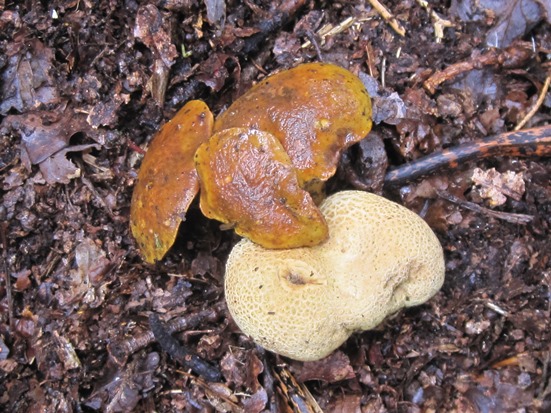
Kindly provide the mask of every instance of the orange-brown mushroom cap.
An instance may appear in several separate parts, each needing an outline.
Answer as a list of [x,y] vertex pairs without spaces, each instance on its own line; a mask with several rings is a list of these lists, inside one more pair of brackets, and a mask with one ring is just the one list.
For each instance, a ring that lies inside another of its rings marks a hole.
[[185,217],[188,208],[199,190],[199,182],[193,158],[197,148],[211,136],[213,125],[213,116],[206,104],[200,101],[195,100],[187,103],[170,121],[166,123],[154,138],[142,162],[132,197],[130,223],[132,232],[146,261],[152,263],[162,258],[173,244],[180,224]]
[[201,181],[200,208],[205,216],[232,225],[237,233],[266,248],[290,248],[317,245],[328,237],[328,229],[324,219],[308,192],[300,188],[295,169],[280,142],[270,133],[253,129],[229,128],[214,134],[209,141],[200,146],[195,156],[196,166]]
[[239,98],[223,113],[215,120],[214,132],[233,127],[254,128],[272,133],[283,145],[297,171],[301,186],[318,180],[325,181],[334,174],[342,151],[346,148],[364,138],[371,129],[371,100],[360,79],[344,68],[330,64],[320,63],[307,63],[269,77],[260,82]]

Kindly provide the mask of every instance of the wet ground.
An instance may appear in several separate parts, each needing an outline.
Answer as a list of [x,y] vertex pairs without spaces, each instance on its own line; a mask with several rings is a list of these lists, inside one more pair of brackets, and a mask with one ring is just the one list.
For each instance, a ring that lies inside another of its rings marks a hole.
[[[182,0],[143,2],[40,1],[0,2],[0,195],[0,273],[0,410],[15,412],[142,411],[323,412],[542,412],[551,410],[551,262],[551,203],[549,133],[537,134],[551,120],[549,85],[551,41],[549,1],[506,0],[494,11],[492,1],[384,1],[391,16],[385,20],[370,2],[266,1],[225,2]],[[130,200],[143,154],[156,131],[189,99],[202,99],[218,114],[257,81],[274,72],[310,61],[332,62],[347,68],[371,86],[375,109],[373,134],[383,142],[384,151],[362,144],[349,149],[328,191],[364,186],[421,213],[439,237],[446,255],[446,280],[441,291],[425,305],[403,311],[373,331],[353,335],[336,353],[319,362],[296,362],[265,352],[239,331],[227,312],[222,291],[225,259],[239,237],[202,216],[195,201],[190,208],[173,249],[156,265],[145,264],[129,231]],[[448,148],[502,135],[518,126],[532,141],[513,153],[498,145],[488,158],[481,151],[470,160],[438,167],[432,174],[394,184],[385,181],[385,171]],[[208,361],[220,377],[197,374],[176,359],[181,346]],[[162,328],[177,340],[171,355],[154,340],[149,315],[158,314]]]

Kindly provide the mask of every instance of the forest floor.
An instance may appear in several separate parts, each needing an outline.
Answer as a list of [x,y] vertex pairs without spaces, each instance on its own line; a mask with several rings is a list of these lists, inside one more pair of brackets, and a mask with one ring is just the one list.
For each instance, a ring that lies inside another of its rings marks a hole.
[[[9,412],[178,411],[293,412],[551,412],[551,171],[549,133],[537,135],[551,121],[551,95],[548,90],[551,67],[551,6],[546,0],[504,0],[492,11],[493,1],[383,1],[393,18],[385,20],[369,1],[255,0],[225,2],[213,0],[93,1],[87,0],[0,1],[0,274],[0,410]],[[356,334],[329,357],[318,362],[296,362],[262,350],[239,330],[227,312],[223,292],[224,263],[239,237],[201,215],[196,201],[192,204],[173,249],[155,266],[144,263],[129,229],[130,200],[142,157],[156,131],[190,99],[203,99],[216,116],[260,78],[311,60],[338,63],[370,84],[376,111],[372,134],[385,142],[382,162],[360,146],[352,147],[329,185],[329,192],[366,185],[422,215],[436,233],[445,251],[446,277],[442,290],[426,304],[400,312],[375,330]],[[396,183],[384,182],[385,169],[408,164],[438,151],[512,131],[518,127],[534,140],[511,150],[499,145],[457,165],[449,163],[426,175]],[[148,321],[156,313],[177,342],[210,363],[222,376],[214,383],[186,368],[156,342]]]

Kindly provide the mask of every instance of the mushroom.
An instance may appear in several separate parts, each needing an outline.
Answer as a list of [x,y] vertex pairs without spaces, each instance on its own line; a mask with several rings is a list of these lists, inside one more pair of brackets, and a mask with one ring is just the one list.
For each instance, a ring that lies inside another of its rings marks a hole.
[[371,100],[361,80],[349,71],[336,65],[324,63],[307,63],[265,78],[239,98],[223,113],[216,118],[214,132],[233,127],[252,128],[270,132],[280,141],[296,169],[300,185],[309,190],[317,187],[319,182],[324,182],[334,175],[342,151],[365,137],[371,128]]
[[328,230],[324,218],[309,194],[299,186],[296,170],[280,142],[270,133],[253,129],[231,128],[216,133],[206,142],[199,147],[195,155],[195,162],[201,185],[200,206],[201,210],[206,217],[216,219],[234,228],[236,232],[267,248],[291,248],[319,244],[327,238]]
[[328,197],[319,207],[329,227],[329,239],[318,246],[281,250],[271,250],[263,248],[244,238],[232,250],[226,266],[225,290],[228,309],[242,331],[266,349],[297,360],[308,361],[322,359],[338,347],[353,333],[374,328],[388,316],[403,308],[424,303],[438,291],[443,283],[445,270],[442,247],[431,229],[419,216],[402,206],[379,196],[359,191],[343,191]]
[[132,233],[135,238],[146,261],[152,263],[162,258],[174,243],[180,224],[185,217],[187,210],[199,190],[199,181],[193,158],[197,148],[211,136],[214,122],[212,113],[203,101],[193,100],[184,105],[170,121],[165,124],[154,138],[142,162],[131,202],[130,223]]
[[[288,248],[310,246],[323,242],[327,236],[327,226],[316,205],[324,196],[323,185],[335,172],[341,151],[364,138],[371,128],[371,100],[360,79],[345,69],[331,64],[308,63],[266,78],[234,102],[215,122],[207,106],[201,101],[190,101],[161,130],[153,140],[140,169],[131,204],[131,230],[146,261],[152,263],[162,258],[173,244],[180,224],[199,189],[198,172],[201,177],[201,209],[205,215],[235,227],[236,232],[268,248]],[[257,139],[258,143],[244,142],[242,136]],[[238,147],[243,149],[237,158],[231,148]],[[205,142],[203,150],[198,150],[193,163],[195,151]],[[234,179],[234,173],[246,179]]]

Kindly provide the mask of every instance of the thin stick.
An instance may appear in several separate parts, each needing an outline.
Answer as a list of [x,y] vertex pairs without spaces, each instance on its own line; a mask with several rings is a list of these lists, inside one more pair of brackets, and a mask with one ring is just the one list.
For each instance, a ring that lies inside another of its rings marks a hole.
[[432,19],[435,32],[436,43],[440,43],[444,37],[444,28],[448,28],[455,27],[452,22],[441,17],[432,9],[427,1],[423,0],[416,0],[419,5],[423,8],[428,11]]
[[149,324],[155,338],[163,350],[169,354],[173,359],[202,377],[207,381],[216,382],[220,381],[222,376],[218,368],[201,358],[195,354],[191,353],[189,349],[181,345],[167,330],[163,322],[161,322],[157,314],[153,313],[149,317]]
[[386,7],[377,0],[368,0],[372,6],[391,27],[395,32],[401,36],[405,36],[406,32],[405,28],[401,25],[399,21],[390,13]]
[[[202,388],[208,396],[218,398],[227,404],[231,406],[232,413],[244,413],[244,410],[229,397],[217,390],[211,385],[200,378],[194,376],[186,371],[182,370],[175,370],[180,374],[186,377],[193,383],[198,386]],[[174,394],[179,392],[182,390],[173,390],[168,393]]]
[[[333,26],[330,24],[325,25],[319,29],[316,33],[320,40],[322,45],[324,44],[327,37],[333,36],[340,33],[345,31],[357,22],[357,18],[353,17],[349,17],[341,22],[336,26]],[[301,48],[306,48],[313,44],[309,39],[301,45]]]
[[385,177],[385,185],[397,185],[402,183],[430,173],[440,168],[445,167],[452,169],[456,168],[468,161],[482,159],[494,156],[509,156],[520,157],[533,156],[538,157],[551,156],[551,124],[518,131],[513,131],[488,137],[478,141],[466,143],[436,152],[388,171]]
[[521,129],[537,112],[545,99],[548,90],[551,82],[551,75],[546,78],[543,86],[535,105],[532,108],[520,122],[515,126],[514,130],[517,131]]
[[10,275],[8,270],[7,259],[7,250],[8,246],[6,234],[8,225],[5,221],[0,224],[0,240],[2,244],[3,249],[2,254],[2,266],[1,271],[4,273],[6,289],[6,296],[8,308],[8,317],[10,329],[13,332],[15,328],[14,324],[13,311],[12,288]]
[[438,196],[469,210],[512,223],[521,225],[526,224],[532,221],[534,217],[530,215],[513,213],[508,213],[499,211],[495,211],[481,206],[477,204],[460,198],[446,191],[438,190],[437,191]]
[[453,80],[458,76],[474,69],[479,69],[488,66],[494,66],[503,67],[508,69],[520,67],[533,57],[533,52],[526,42],[522,43],[515,43],[505,49],[491,49],[481,54],[475,53],[467,60],[452,64],[441,71],[435,73],[423,83],[424,88],[431,94],[435,93],[438,86],[447,81]]
[[[143,348],[156,340],[151,330],[147,330],[120,341],[114,341],[108,344],[107,349],[113,361],[119,365],[124,365],[130,355]],[[215,308],[210,308],[196,313],[183,316],[172,320],[166,325],[166,329],[169,334],[195,328],[202,322],[215,322],[219,315],[219,311]]]

